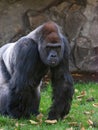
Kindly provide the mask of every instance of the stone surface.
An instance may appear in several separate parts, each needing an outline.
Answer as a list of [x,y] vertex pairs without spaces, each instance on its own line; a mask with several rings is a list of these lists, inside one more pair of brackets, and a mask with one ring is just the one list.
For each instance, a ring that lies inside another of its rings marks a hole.
[[44,22],[49,21],[47,20],[52,20],[59,24],[63,32],[63,33],[67,35],[70,42],[71,48],[71,49],[70,70],[73,72],[77,72],[81,73],[85,72],[96,73],[98,72],[98,1],[96,0],[48,0],[50,1],[45,0],[41,1],[42,0],[30,0],[26,1],[20,0],[1,0],[0,3],[0,45],[2,45],[6,43],[15,41],[22,36],[25,35],[32,30]]

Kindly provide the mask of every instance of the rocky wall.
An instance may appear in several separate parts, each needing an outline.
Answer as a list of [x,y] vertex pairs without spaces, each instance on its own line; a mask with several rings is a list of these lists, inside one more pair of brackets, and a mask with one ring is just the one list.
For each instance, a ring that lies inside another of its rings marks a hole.
[[71,72],[86,73],[97,74],[98,72],[98,1],[96,0],[44,0],[30,0],[26,1],[22,0],[1,0],[0,3],[0,45],[6,44],[6,43],[15,41],[22,36],[25,35],[31,31],[44,22],[49,21],[47,20],[52,20],[59,24],[59,25],[63,31],[63,32],[68,38],[70,42],[71,48],[70,68]]

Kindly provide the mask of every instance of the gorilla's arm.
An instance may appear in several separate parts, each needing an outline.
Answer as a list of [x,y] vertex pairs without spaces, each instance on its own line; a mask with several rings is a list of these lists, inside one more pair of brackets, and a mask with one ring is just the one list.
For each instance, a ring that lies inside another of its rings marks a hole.
[[[35,95],[37,90],[35,88],[33,92],[33,87],[35,87],[35,86],[30,87],[29,82],[29,81],[32,77],[32,75],[34,71],[36,64],[36,63],[38,56],[37,45],[34,41],[30,39],[25,39],[18,41],[20,43],[17,43],[14,49],[16,50],[15,52],[15,56],[16,56],[14,60],[15,60],[13,64],[14,64],[13,73],[12,77],[9,84],[10,90],[10,96],[8,104],[8,113],[13,117],[18,118],[22,116],[24,116],[25,117],[30,115],[32,107],[32,99],[34,100],[35,98],[35,104],[36,102],[36,95]],[[14,57],[14,52],[13,55]]]
[[69,113],[70,108],[73,94],[74,90],[73,89],[73,83],[72,78],[69,72],[68,71],[67,69],[66,71],[66,66],[63,64],[59,65],[58,67],[51,69],[52,75],[52,79],[53,95],[53,103],[49,113],[48,119],[50,119],[50,120],[62,118]]
[[13,75],[10,82],[11,86],[11,88],[16,88],[16,86],[18,90],[18,88],[21,89],[21,87],[25,87],[24,85],[25,83],[25,85],[28,84],[29,81],[27,81],[31,78],[36,65],[37,60],[35,59],[38,59],[38,52],[37,45],[32,39],[28,39],[24,38],[18,41],[19,43],[15,45],[13,56],[13,58],[15,54],[14,62],[12,63],[14,64],[13,67],[14,65],[13,71]]

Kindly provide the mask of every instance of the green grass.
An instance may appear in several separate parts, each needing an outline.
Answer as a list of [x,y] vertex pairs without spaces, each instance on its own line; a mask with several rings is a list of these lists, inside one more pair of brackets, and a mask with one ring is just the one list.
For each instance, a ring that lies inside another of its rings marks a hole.
[[[29,120],[25,119],[25,120],[23,119],[19,120],[11,119],[8,117],[6,117],[0,116],[0,130],[98,130],[98,107],[94,107],[93,105],[94,103],[98,103],[98,84],[96,83],[86,83],[88,84],[81,83],[77,83],[79,84],[75,84],[75,92],[72,104],[71,110],[69,114],[65,120],[59,121],[55,124],[50,125],[45,123],[44,121],[46,120],[48,114],[49,108],[51,104],[51,89],[50,85],[43,90],[41,94],[41,99],[40,110],[43,115],[44,115],[42,123],[41,123],[37,125],[31,124]],[[87,102],[87,99],[94,97],[94,101]],[[94,124],[95,125],[89,125],[88,122],[89,118]],[[83,94],[84,92],[84,96],[80,99],[77,98],[77,96],[80,96],[82,92]],[[31,120],[35,120],[36,122],[36,118],[32,116],[30,119]],[[86,113],[88,114],[85,114]]]

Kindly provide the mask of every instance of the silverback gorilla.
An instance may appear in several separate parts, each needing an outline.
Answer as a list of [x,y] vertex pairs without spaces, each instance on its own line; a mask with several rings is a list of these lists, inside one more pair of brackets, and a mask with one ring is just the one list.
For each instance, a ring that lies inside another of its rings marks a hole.
[[40,94],[40,84],[41,80],[46,73],[47,73],[49,69],[51,73],[51,82],[53,91],[53,95],[52,100],[53,102],[48,115],[48,119],[51,120],[58,119],[56,120],[61,119],[66,115],[68,114],[71,106],[72,98],[74,92],[73,85],[73,81],[69,71],[69,53],[68,42],[66,38],[61,33],[59,28],[57,24],[51,21],[49,21],[40,26],[33,31],[31,32],[27,35],[21,38],[17,41],[16,42],[7,44],[0,48],[0,113],[3,115],[9,115],[10,117],[17,118],[28,118],[32,114],[36,115],[39,114]]

